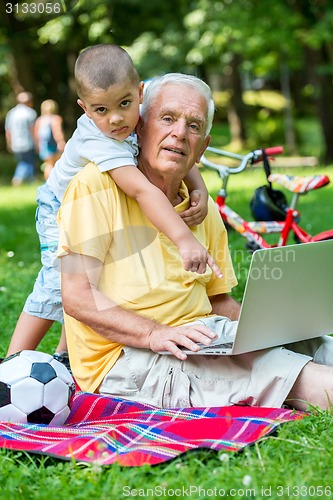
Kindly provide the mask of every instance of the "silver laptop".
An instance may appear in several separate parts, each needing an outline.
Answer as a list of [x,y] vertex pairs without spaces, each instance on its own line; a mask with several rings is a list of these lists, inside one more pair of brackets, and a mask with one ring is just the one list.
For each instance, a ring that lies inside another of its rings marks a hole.
[[200,344],[201,349],[195,352],[184,349],[187,354],[226,355],[233,355],[290,343],[333,333],[333,240],[293,245],[258,250],[253,253],[246,284],[236,336],[232,343],[221,344],[221,340],[217,339],[208,347]]

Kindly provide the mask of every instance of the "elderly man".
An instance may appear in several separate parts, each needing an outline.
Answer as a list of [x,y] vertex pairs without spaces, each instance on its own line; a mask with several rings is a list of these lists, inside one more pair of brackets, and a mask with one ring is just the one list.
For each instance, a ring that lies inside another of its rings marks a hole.
[[[137,203],[122,192],[107,174],[99,173],[94,164],[89,164],[72,181],[65,196],[59,217],[63,300],[68,345],[72,370],[82,390],[108,394],[163,407],[206,406],[237,404],[280,406],[287,400],[297,408],[306,408],[306,403],[328,407],[328,397],[333,395],[333,368],[323,365],[333,363],[332,339],[320,339],[300,345],[297,352],[281,347],[235,356],[186,356],[180,346],[197,351],[197,341],[209,345],[216,335],[233,335],[240,307],[228,294],[236,283],[227,244],[227,234],[213,201],[209,200],[208,215],[202,224],[192,229],[195,235],[211,254],[223,272],[223,278],[217,278],[208,268],[204,275],[185,271],[176,248],[166,237],[155,229],[144,215]],[[189,199],[183,180],[192,165],[199,160],[208,144],[214,108],[209,87],[198,78],[177,74],[168,74],[150,84],[145,95],[141,120],[137,129],[140,147],[139,167],[151,182],[162,190],[179,213],[188,207]],[[160,351],[168,351],[170,355],[160,355]]]

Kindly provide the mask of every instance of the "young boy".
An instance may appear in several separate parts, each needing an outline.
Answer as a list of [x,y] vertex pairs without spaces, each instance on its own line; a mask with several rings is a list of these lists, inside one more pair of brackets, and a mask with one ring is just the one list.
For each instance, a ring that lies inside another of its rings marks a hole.
[[[185,220],[192,225],[200,223],[206,215],[208,193],[197,167],[193,167],[186,180],[191,196],[192,208],[183,213],[184,220],[178,215],[162,191],[152,185],[141,171],[136,167],[137,163],[138,146],[134,132],[139,119],[139,109],[142,98],[143,87],[131,59],[125,50],[115,45],[104,44],[91,47],[83,51],[78,57],[75,67],[75,77],[79,99],[78,103],[85,112],[78,120],[76,129],[44,185],[38,188],[36,223],[41,245],[41,258],[43,266],[37,278],[33,291],[28,298],[14,331],[7,355],[23,349],[35,349],[48,330],[53,321],[63,322],[59,274],[53,267],[58,245],[58,229],[56,218],[63,196],[70,181],[89,161],[95,162],[101,172],[108,172],[118,186],[127,194],[138,202],[148,219],[178,247],[186,270],[199,273],[205,273],[207,263],[217,275],[221,277],[221,271],[206,250],[196,239],[184,221]],[[55,357],[66,363],[66,347],[64,330]],[[194,134],[196,122],[187,125]],[[185,154],[181,150],[175,150],[175,154]]]

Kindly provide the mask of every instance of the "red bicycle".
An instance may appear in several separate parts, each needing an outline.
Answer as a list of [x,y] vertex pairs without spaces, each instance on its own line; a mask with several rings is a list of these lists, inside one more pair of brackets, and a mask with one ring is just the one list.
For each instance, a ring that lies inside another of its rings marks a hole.
[[[284,149],[280,146],[255,150],[245,155],[238,154],[210,147],[206,150],[217,155],[237,160],[238,164],[235,168],[211,162],[204,155],[201,159],[203,166],[218,173],[222,182],[222,186],[217,195],[216,202],[223,221],[240,234],[247,240],[247,248],[253,253],[256,249],[287,245],[288,236],[293,232],[296,243],[305,243],[333,239],[333,229],[324,231],[314,235],[309,234],[306,230],[299,225],[300,213],[297,209],[299,198],[306,193],[329,184],[330,180],[327,175],[317,175],[304,177],[287,175],[278,173],[271,173],[270,168],[269,157],[281,154]],[[247,221],[226,204],[228,179],[231,174],[237,174],[245,170],[246,166],[263,161],[268,184],[257,189],[251,202],[251,207],[254,221]],[[280,191],[273,189],[271,185],[272,181],[293,193],[292,202],[288,205],[284,194]],[[279,233],[277,244],[271,244],[261,235]]]

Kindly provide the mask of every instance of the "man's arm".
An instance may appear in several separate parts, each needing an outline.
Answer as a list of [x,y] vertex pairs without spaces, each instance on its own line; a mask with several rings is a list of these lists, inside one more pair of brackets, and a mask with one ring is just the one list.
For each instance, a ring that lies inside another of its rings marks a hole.
[[227,317],[232,320],[238,320],[240,311],[240,304],[228,294],[220,294],[209,297],[212,307],[212,313],[215,314]]
[[118,306],[97,289],[97,285],[102,264],[98,259],[71,253],[61,258],[62,279],[62,297],[64,310],[70,316],[92,328],[95,332],[107,339],[125,345],[140,348],[146,348],[156,352],[168,351],[182,361],[187,356],[176,346],[180,345],[195,351],[199,349],[196,343],[200,342],[209,345],[216,336],[212,331],[202,325],[171,327],[163,325]]
[[9,130],[6,130],[5,133],[6,145],[8,152],[12,152],[11,143],[11,134]]

